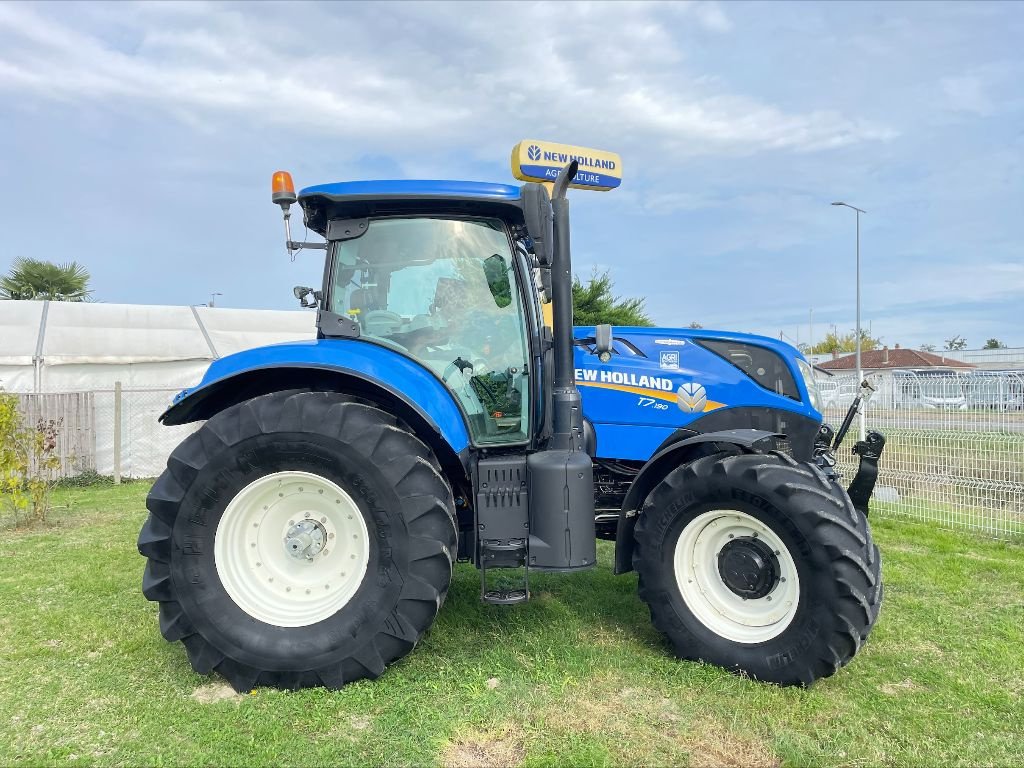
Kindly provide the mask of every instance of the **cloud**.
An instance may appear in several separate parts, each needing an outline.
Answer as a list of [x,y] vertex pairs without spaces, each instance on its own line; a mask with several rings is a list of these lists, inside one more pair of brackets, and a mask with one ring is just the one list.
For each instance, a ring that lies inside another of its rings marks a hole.
[[962,76],[960,77],[944,78],[941,83],[948,108],[958,112],[966,112],[982,116],[987,116],[993,113],[994,106],[993,102],[986,92],[986,84],[977,76]]
[[[117,6],[117,16],[106,5],[67,24],[49,7],[0,5],[0,90],[16,91],[35,99],[101,106],[112,111],[144,109],[198,125],[238,121],[289,128],[292,132],[354,140],[371,152],[401,142],[413,151],[474,145],[481,156],[493,157],[495,148],[480,138],[488,126],[531,126],[531,132],[618,147],[625,136],[670,158],[780,150],[815,151],[893,137],[893,130],[829,110],[791,111],[730,89],[688,67],[685,43],[695,35],[726,35],[733,27],[723,9],[715,3],[667,4],[425,4],[301,7],[303,36],[297,35],[289,6]],[[127,47],[108,33],[112,23],[136,44]]]

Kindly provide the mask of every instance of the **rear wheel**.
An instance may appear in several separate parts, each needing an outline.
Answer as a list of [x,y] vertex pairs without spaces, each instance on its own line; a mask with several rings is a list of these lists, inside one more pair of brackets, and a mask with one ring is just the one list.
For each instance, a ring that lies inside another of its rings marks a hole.
[[655,626],[670,638],[679,657],[710,662],[770,683],[807,685],[838,670],[856,654],[877,618],[882,594],[879,556],[865,517],[854,508],[844,490],[813,466],[782,455],[716,455],[696,460],[671,472],[650,494],[635,528],[634,568],[638,571],[640,595],[649,605]]
[[386,665],[409,652],[433,621],[447,592],[457,545],[451,492],[428,448],[383,411],[331,393],[273,393],[232,407],[215,416],[176,449],[146,501],[150,514],[139,537],[139,550],[147,559],[142,589],[148,599],[160,602],[160,628],[167,641],[182,641],[197,673],[219,672],[240,692],[261,685],[295,688],[323,685],[334,689],[359,678],[380,676]]

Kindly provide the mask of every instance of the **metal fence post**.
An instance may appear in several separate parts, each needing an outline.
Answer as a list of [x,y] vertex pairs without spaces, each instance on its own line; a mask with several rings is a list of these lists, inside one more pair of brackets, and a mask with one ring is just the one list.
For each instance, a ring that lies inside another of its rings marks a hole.
[[114,386],[113,449],[113,479],[115,484],[121,484],[121,447],[122,425],[122,382],[116,381]]

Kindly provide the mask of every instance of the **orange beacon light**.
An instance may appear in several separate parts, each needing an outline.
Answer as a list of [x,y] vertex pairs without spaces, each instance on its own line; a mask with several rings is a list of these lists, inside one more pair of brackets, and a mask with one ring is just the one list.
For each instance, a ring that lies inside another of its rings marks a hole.
[[286,171],[275,171],[272,177],[272,201],[280,205],[285,208],[296,202],[297,198],[294,187],[293,181],[290,173]]

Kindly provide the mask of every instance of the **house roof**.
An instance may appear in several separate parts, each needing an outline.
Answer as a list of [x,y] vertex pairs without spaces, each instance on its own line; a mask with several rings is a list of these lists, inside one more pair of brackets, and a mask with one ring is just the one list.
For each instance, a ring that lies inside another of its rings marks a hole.
[[[923,351],[901,348],[885,348],[878,350],[862,351],[861,369],[877,370],[894,369],[946,368],[965,369],[975,368],[973,364]],[[826,370],[856,370],[856,354],[849,354],[838,358],[821,363],[819,367]]]

